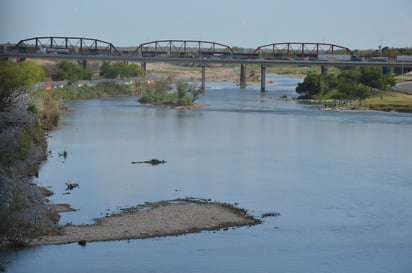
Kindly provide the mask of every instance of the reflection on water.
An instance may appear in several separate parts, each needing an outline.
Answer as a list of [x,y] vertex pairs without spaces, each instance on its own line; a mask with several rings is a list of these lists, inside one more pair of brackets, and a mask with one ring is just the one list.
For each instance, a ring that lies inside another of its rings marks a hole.
[[[296,96],[293,90],[298,80],[285,77],[273,77],[277,85],[268,86],[269,92],[261,94],[257,85],[242,90],[228,83],[207,83],[207,91],[199,101],[205,107],[194,110],[165,109],[139,105],[136,96],[74,102],[71,111],[65,115],[61,130],[53,132],[48,144],[54,156],[43,165],[37,182],[44,186],[51,186],[55,193],[51,200],[57,203],[69,203],[79,211],[64,214],[61,223],[91,223],[93,219],[122,208],[146,202],[185,197],[211,198],[218,201],[236,203],[257,215],[266,212],[280,212],[280,217],[266,218],[264,224],[258,226],[214,233],[207,232],[176,237],[89,244],[84,248],[74,245],[36,247],[14,253],[2,253],[3,259],[11,262],[7,267],[11,272],[59,272],[344,272],[410,272],[412,251],[412,172],[409,165],[412,160],[412,115],[393,113],[343,113],[318,111],[318,106],[283,100],[282,96]],[[156,166],[130,163],[153,158],[164,159],[168,163]],[[65,185],[68,181],[80,184],[80,188],[64,195]],[[63,149],[69,152],[66,160],[57,156]]]

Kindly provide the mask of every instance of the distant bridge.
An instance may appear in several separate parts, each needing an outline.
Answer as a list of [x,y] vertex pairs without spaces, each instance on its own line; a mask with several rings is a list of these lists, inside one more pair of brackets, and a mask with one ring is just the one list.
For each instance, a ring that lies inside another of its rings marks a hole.
[[281,59],[288,58],[301,59],[309,57],[314,58],[321,54],[336,55],[352,55],[352,51],[347,47],[339,45],[323,43],[301,42],[291,42],[275,43],[259,46],[252,52],[235,52],[230,46],[220,43],[212,41],[192,40],[161,40],[142,43],[133,50],[127,50],[119,51],[112,43],[98,39],[93,38],[48,36],[49,37],[34,37],[22,40],[12,47],[8,47],[6,51],[31,54],[35,53],[39,53],[78,55],[100,55],[148,57],[197,58],[219,58],[256,59],[260,58],[267,59]]
[[215,42],[195,40],[161,40],[159,41],[154,41],[141,44],[137,47],[133,53],[133,55],[137,55],[145,57],[157,57],[161,56],[190,58],[199,57],[210,57],[217,56],[222,57],[229,56],[233,56],[233,51],[230,46]]
[[21,40],[13,47],[20,53],[46,53],[69,54],[93,55],[110,54],[119,55],[120,53],[112,43],[104,41],[98,39],[78,37],[53,37],[35,37]]
[[322,71],[326,71],[328,66],[350,67],[363,66],[397,67],[403,71],[404,67],[412,67],[412,60],[406,59],[398,61],[387,58],[376,58],[371,61],[365,61],[359,58],[353,59],[352,52],[349,48],[340,45],[324,43],[300,42],[287,42],[267,44],[257,47],[254,51],[237,53],[229,46],[218,42],[195,40],[162,40],[142,43],[133,50],[127,50],[119,51],[112,43],[93,38],[71,37],[35,37],[22,40],[15,45],[2,47],[4,51],[0,52],[0,58],[10,58],[15,57],[19,59],[32,58],[57,59],[72,59],[83,60],[83,66],[86,60],[129,61],[141,62],[146,71],[146,62],[159,62],[178,63],[187,62],[201,64],[202,82],[202,89],[205,85],[205,63],[241,64],[240,86],[246,86],[246,64],[261,64],[261,91],[265,91],[266,66],[279,64],[284,65],[317,65],[322,67]]
[[305,58],[310,57],[315,58],[322,54],[329,54],[352,55],[352,51],[348,48],[343,46],[332,44],[323,43],[299,42],[284,42],[282,43],[275,43],[264,45],[257,47],[253,53],[261,57],[298,57]]

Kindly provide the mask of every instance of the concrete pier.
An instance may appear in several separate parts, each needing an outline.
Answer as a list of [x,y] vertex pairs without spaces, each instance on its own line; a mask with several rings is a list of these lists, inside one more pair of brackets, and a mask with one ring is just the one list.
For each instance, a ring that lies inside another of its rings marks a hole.
[[201,90],[205,90],[206,73],[206,67],[204,63],[201,66]]
[[87,67],[87,60],[83,59],[84,60],[79,60],[78,63],[81,69],[85,70]]
[[263,64],[261,66],[261,92],[265,92],[266,75],[266,66],[267,65]]
[[247,86],[246,77],[246,66],[245,64],[241,64],[240,79],[240,88],[245,88]]

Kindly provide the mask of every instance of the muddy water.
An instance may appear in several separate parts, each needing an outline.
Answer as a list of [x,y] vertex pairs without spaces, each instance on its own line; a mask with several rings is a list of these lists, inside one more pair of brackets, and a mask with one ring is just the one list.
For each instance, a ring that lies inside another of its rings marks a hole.
[[[37,183],[51,187],[56,193],[50,200],[57,203],[69,203],[78,211],[64,214],[60,223],[91,223],[93,219],[143,202],[188,197],[210,198],[218,201],[236,203],[257,215],[267,212],[280,212],[280,217],[265,218],[264,223],[255,227],[174,237],[89,244],[85,247],[70,245],[37,247],[16,252],[1,253],[2,260],[8,262],[7,272],[403,272],[412,271],[412,178],[412,115],[392,113],[341,113],[320,111],[317,106],[282,100],[281,96],[295,96],[294,88],[299,80],[277,76],[272,78],[277,84],[268,87],[269,92],[262,95],[257,87],[251,86],[242,90],[229,83],[208,82],[206,94],[198,101],[206,107],[194,110],[163,109],[139,105],[136,97],[125,97],[73,102],[69,113],[64,117],[61,130],[52,133],[48,143],[53,155],[42,167]],[[166,164],[155,166],[130,163],[154,158],[166,160]],[[66,182],[80,183],[80,188],[65,194]],[[66,159],[57,154],[65,150],[69,153]]]

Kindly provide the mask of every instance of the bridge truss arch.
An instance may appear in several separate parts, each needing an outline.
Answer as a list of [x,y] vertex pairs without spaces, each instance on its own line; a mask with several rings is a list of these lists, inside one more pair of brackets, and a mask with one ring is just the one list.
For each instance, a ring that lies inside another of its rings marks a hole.
[[77,54],[98,55],[102,54],[107,55],[116,55],[120,54],[119,52],[113,44],[109,42],[97,39],[92,38],[76,37],[56,37],[51,36],[47,37],[34,37],[22,40],[19,41],[14,47],[23,53],[43,53],[66,54]]
[[334,44],[324,43],[300,42],[284,42],[280,43],[276,43],[268,44],[260,46],[255,49],[254,54],[258,55],[264,58],[309,58],[313,57],[314,58],[321,54],[352,55],[352,51],[346,47]]
[[155,57],[159,56],[170,57],[185,57],[189,58],[200,57],[224,57],[233,55],[233,51],[231,47],[227,45],[215,42],[208,41],[194,40],[160,40],[158,41],[147,42],[141,44],[135,49],[134,54],[140,55],[144,57]]

